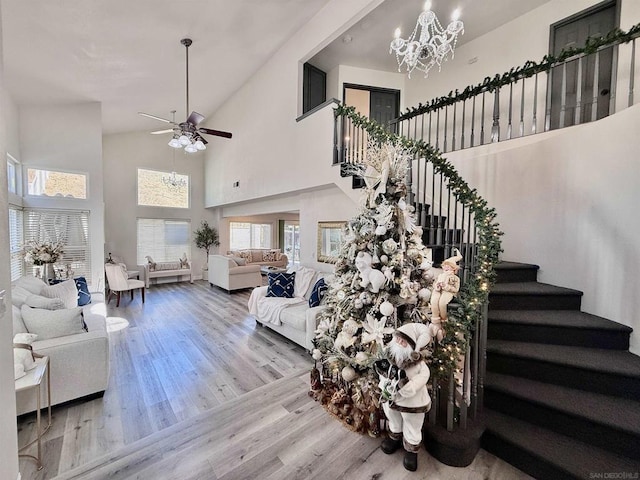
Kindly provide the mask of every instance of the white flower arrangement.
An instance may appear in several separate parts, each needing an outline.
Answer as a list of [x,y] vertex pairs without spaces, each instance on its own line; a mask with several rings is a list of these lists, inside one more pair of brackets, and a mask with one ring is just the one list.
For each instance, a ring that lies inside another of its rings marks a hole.
[[34,240],[26,243],[24,248],[25,250],[25,255],[24,259],[26,263],[36,265],[38,266],[46,264],[51,264],[57,262],[64,252],[64,244],[60,242],[51,243]]

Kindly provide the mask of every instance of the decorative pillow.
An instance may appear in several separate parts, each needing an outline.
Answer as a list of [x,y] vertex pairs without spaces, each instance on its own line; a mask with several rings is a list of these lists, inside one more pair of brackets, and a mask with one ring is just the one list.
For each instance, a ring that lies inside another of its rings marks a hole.
[[291,273],[286,273],[269,273],[268,278],[267,297],[293,298],[294,294],[295,278],[295,272]]
[[[74,279],[78,293],[77,306],[83,306],[89,304],[91,301],[91,295],[88,289],[88,285],[85,277],[78,277]],[[55,285],[61,283],[66,280],[49,280],[50,285]],[[126,274],[126,264],[117,264],[122,266],[123,270]],[[48,308],[35,305],[28,305],[36,308]],[[59,308],[65,308],[64,306]]]
[[55,310],[65,308],[65,305],[62,299],[58,298],[51,298],[39,295],[31,294],[25,300],[24,304],[30,307],[51,310]]
[[263,257],[262,259],[263,261],[272,262],[277,260],[278,254],[279,252],[276,250],[265,250],[261,253],[263,253]]
[[[43,340],[81,333],[86,331],[82,315],[82,308],[78,307],[66,309],[54,310],[50,310],[33,308],[23,305],[21,312],[23,320],[29,332],[37,334],[39,340]],[[71,282],[73,284],[75,289],[75,283]]]
[[91,301],[91,295],[88,289],[88,285],[85,277],[80,276],[74,279],[78,293],[77,302],[77,306],[83,306],[89,304]]
[[65,308],[70,309],[78,306],[78,290],[75,282],[73,279],[69,279],[51,286],[45,286],[40,295],[50,298],[60,298],[64,303]]
[[328,288],[328,286],[325,282],[323,277],[317,281],[313,287],[309,301],[309,307],[315,307],[320,305]]
[[244,258],[236,256],[230,256],[229,258],[233,260],[238,266],[244,266],[246,265],[246,261]]
[[250,263],[254,260],[252,258],[252,254],[251,250],[244,250],[246,251],[241,251],[237,252],[238,256],[244,259],[245,259],[246,263]]

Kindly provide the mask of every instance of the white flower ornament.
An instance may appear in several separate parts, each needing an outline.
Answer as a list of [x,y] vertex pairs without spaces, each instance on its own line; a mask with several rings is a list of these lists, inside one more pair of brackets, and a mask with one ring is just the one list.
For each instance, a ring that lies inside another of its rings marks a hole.
[[373,316],[367,313],[367,321],[364,325],[365,333],[362,334],[362,344],[370,343],[374,341],[383,347],[383,336],[394,332],[394,328],[385,326],[386,320],[386,316],[378,320]]

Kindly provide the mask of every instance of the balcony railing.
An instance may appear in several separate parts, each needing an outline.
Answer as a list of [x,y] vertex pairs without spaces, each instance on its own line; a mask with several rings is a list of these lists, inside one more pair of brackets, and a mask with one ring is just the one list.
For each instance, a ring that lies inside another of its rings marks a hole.
[[[539,63],[528,62],[503,74],[487,78],[481,83],[433,100],[424,105],[412,108],[389,125],[389,129],[407,138],[424,141],[444,153],[594,121],[614,113],[618,109],[633,105],[636,100],[634,95],[636,54],[636,41],[640,33],[640,24],[625,32],[615,29],[605,37],[589,39],[583,48],[565,50],[556,57],[548,55]],[[350,136],[345,151],[358,152],[358,139]],[[631,44],[623,50],[618,47],[624,44]]]

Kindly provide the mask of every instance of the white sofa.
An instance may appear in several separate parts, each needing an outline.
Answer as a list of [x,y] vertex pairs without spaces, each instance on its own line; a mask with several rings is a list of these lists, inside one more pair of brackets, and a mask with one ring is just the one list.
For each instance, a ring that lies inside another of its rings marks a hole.
[[[267,296],[267,286],[263,286],[253,289],[248,304],[250,314],[254,316],[257,324],[267,327],[298,344],[310,352],[313,348],[313,341],[319,320],[318,315],[324,309],[324,305],[309,307],[309,299],[314,285],[320,278],[324,278],[325,282],[329,283],[333,275],[329,273],[313,270],[306,267],[292,267],[289,272],[296,271],[296,279],[306,276],[310,270],[312,276],[311,280],[306,282],[304,290],[297,288],[295,293],[296,303],[290,302],[291,299],[281,299]],[[276,311],[277,318],[273,318],[273,303],[279,303],[283,303]],[[264,302],[269,299],[270,305]]]
[[145,283],[145,288],[149,288],[151,284],[151,280],[159,278],[175,277],[177,281],[182,281],[188,279],[189,283],[193,283],[192,267],[172,268],[180,264],[167,264],[170,268],[162,268],[164,265],[159,263],[154,267],[148,264],[140,266],[143,270],[144,281]]
[[[51,403],[54,405],[91,395],[102,394],[107,388],[109,377],[109,343],[106,325],[106,307],[103,293],[91,292],[91,303],[82,307],[83,318],[87,328],[87,332],[42,340],[36,340],[32,345],[34,352],[50,357]],[[31,390],[17,393],[16,406],[18,415],[34,411],[36,407],[36,397]],[[14,334],[28,332],[20,314],[21,301],[20,295],[12,296],[13,322]],[[42,388],[42,406],[47,406],[46,388]],[[19,278],[12,286],[12,290],[21,283]]]
[[228,256],[220,255],[209,255],[208,264],[208,268],[209,282],[211,286],[215,285],[230,292],[239,289],[256,287],[262,285],[262,278],[260,270],[261,265],[257,264],[252,264],[239,266],[234,259]]

